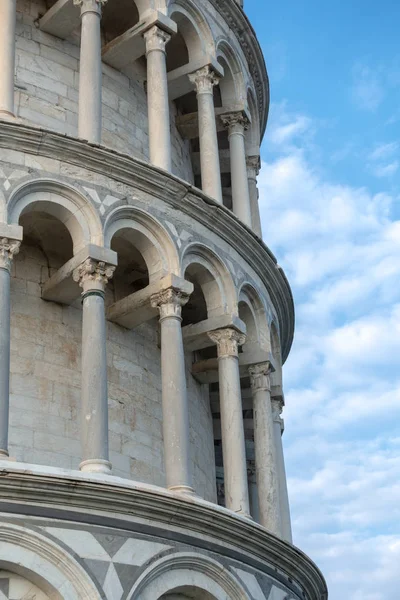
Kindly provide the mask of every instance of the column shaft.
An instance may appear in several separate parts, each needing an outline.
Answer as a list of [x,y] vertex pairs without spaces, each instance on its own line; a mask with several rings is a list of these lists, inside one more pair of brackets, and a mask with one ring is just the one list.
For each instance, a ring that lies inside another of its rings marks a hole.
[[100,23],[101,15],[101,5],[105,0],[74,0],[75,4],[81,5],[81,36],[80,59],[79,90],[79,109],[78,136],[94,144],[101,144],[102,118],[102,74],[101,41]]
[[249,189],[251,220],[252,228],[258,237],[262,238],[262,231],[259,204],[259,191],[257,185],[257,177],[259,172],[260,160],[260,156],[247,157],[247,173]]
[[170,120],[166,63],[166,53],[165,48],[171,36],[158,27],[154,26],[144,34],[146,45],[147,67],[147,92],[149,132],[149,150],[151,163],[167,171],[171,171],[171,149]]
[[238,346],[244,343],[245,336],[232,329],[214,331],[209,333],[210,338],[217,344],[218,352],[219,387],[221,425],[224,472],[226,506],[233,511],[246,516],[250,516],[245,442],[241,393],[238,358]]
[[15,66],[15,41],[16,19],[16,0],[1,0],[0,5],[0,117],[9,116],[14,117],[14,88]]
[[3,238],[0,242],[0,459],[8,456],[9,405],[9,388],[10,366],[10,275],[11,261],[13,257],[19,250],[20,242],[10,240]]
[[258,492],[260,524],[278,536],[282,536],[281,517],[279,499],[279,485],[275,446],[273,422],[270,392],[270,363],[263,363],[249,368],[253,394],[253,410],[256,475]]
[[196,85],[198,106],[198,117],[201,171],[202,188],[204,192],[213,198],[219,203],[223,203],[222,196],[221,175],[220,170],[219,153],[215,115],[213,92],[213,87],[218,84],[219,80],[209,67],[205,67],[189,76],[190,80]]
[[232,190],[232,198],[233,212],[242,222],[251,228],[251,218],[249,188],[247,174],[245,146],[245,129],[248,125],[247,119],[240,113],[234,113],[222,116],[222,120],[228,128],[228,132],[230,148],[231,178]]
[[171,288],[152,296],[152,305],[159,308],[161,328],[161,353],[162,389],[164,457],[167,487],[172,490],[189,494],[193,493],[190,463],[190,449],[188,408],[184,353],[181,324],[181,308],[188,300],[189,296],[177,290]]
[[81,471],[111,473],[111,467],[109,460],[108,433],[108,400],[107,377],[106,338],[104,298],[104,291],[106,284],[113,274],[115,267],[88,258],[74,273],[74,278],[83,289],[82,298],[83,305],[82,324],[82,371],[81,394],[81,444],[82,460],[80,467]]
[[274,426],[274,437],[279,486],[279,497],[281,512],[282,536],[287,542],[292,543],[292,535],[289,500],[288,493],[284,458],[282,440],[282,420],[280,416],[282,409],[282,400],[273,398],[272,401],[273,418]]

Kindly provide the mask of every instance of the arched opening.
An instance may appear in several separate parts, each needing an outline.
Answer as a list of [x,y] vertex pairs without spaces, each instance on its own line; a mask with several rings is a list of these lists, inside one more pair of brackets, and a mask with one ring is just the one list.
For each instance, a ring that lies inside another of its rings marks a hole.
[[271,350],[275,366],[275,370],[273,374],[272,372],[271,379],[272,391],[274,395],[283,395],[282,382],[282,357],[281,352],[280,339],[277,326],[273,321],[270,326],[270,330]]
[[[185,142],[185,147],[192,160],[192,172],[189,179],[194,182],[197,187],[201,187],[201,180],[199,150],[198,128],[195,123],[195,116],[198,111],[196,93],[193,85],[190,81],[188,75],[209,63],[210,57],[215,55],[213,36],[204,16],[196,5],[189,0],[177,0],[169,6],[169,16],[177,25],[178,33],[173,36],[167,47],[167,67],[170,93],[170,97],[174,102],[176,127]],[[184,117],[192,114],[191,125]]]
[[[41,585],[39,585],[39,581],[40,577],[31,572],[24,576],[27,570],[23,569],[24,575],[18,574],[11,570],[7,570],[0,567],[0,598],[9,599],[14,599],[55,600],[62,600],[62,596],[53,588],[49,589],[49,585],[45,582],[40,581]],[[47,594],[44,588],[47,588]],[[36,578],[36,582],[32,581]]]
[[[214,92],[214,99],[216,108],[220,107],[222,112],[229,112],[243,109],[245,105],[243,98],[243,70],[233,49],[226,41],[221,41],[218,46],[217,51],[217,58],[219,63],[224,70],[224,74]],[[218,142],[220,154],[221,175],[223,198],[223,203],[227,208],[232,209],[232,190],[228,130],[222,127],[218,133]]]
[[260,128],[259,115],[258,108],[254,93],[250,88],[247,94],[247,105],[250,116],[251,122],[249,127],[246,131],[246,152],[247,156],[259,156],[260,150]]
[[[10,452],[20,461],[75,469],[80,460],[80,445],[78,423],[78,411],[80,394],[82,314],[79,298],[69,306],[42,299],[42,292],[50,278],[88,244],[102,239],[101,225],[88,200],[73,189],[52,182],[38,180],[25,185],[15,192],[9,203],[9,222],[23,226],[23,241],[19,252],[13,260],[11,275],[11,354],[10,377]],[[27,439],[34,434],[35,440],[26,445],[13,431],[20,431],[21,426],[25,428]],[[68,285],[79,297],[79,288],[70,278]]]
[[140,4],[131,0],[114,0],[109,3],[106,2],[102,7],[102,15],[101,24],[105,43],[107,44],[127,31],[139,23],[140,17]]

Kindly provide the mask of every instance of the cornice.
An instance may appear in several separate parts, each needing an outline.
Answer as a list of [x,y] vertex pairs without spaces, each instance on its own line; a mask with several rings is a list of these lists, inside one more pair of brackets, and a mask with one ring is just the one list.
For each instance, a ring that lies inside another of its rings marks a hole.
[[146,523],[155,529],[158,535],[181,537],[185,542],[199,547],[204,545],[223,555],[234,554],[238,560],[251,563],[265,569],[269,565],[274,571],[274,576],[284,575],[286,586],[294,585],[294,591],[301,589],[306,600],[327,600],[327,589],[323,576],[315,564],[299,549],[283,541],[255,523],[219,506],[191,497],[187,498],[160,488],[109,476],[93,475],[89,477],[78,472],[19,464],[11,465],[0,463],[0,511],[12,514],[18,513],[18,507],[22,507],[25,515],[74,520],[84,523],[97,523],[98,516],[104,526],[109,519],[109,526],[131,528],[134,523]]
[[254,29],[241,7],[233,0],[208,0],[221,15],[227,23],[237,38],[246,58],[254,83],[257,94],[260,118],[261,140],[263,136],[266,128],[268,116],[270,100],[270,95],[269,80],[263,53]]
[[289,354],[294,335],[294,305],[290,286],[274,255],[264,243],[228,209],[218,203],[190,184],[145,162],[103,147],[90,144],[83,140],[56,133],[40,128],[20,124],[16,122],[0,121],[0,147],[54,159],[87,169],[150,194],[169,204],[176,210],[181,211],[202,224],[232,246],[255,271],[268,291],[279,320],[282,356],[283,363]]

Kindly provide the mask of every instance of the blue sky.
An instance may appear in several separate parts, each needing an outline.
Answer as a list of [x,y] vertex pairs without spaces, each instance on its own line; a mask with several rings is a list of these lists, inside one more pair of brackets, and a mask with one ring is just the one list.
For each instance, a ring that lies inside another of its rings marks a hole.
[[400,556],[400,181],[400,51],[398,40],[400,4],[389,0],[379,2],[357,0],[327,3],[320,0],[273,2],[246,0],[245,8],[256,29],[266,57],[271,87],[271,112],[262,150],[263,169],[259,177],[260,199],[264,237],[288,275],[295,296],[297,321],[295,343],[285,367],[286,429],[284,437],[295,543],[311,555],[326,575],[332,600],[384,600],[397,597]]

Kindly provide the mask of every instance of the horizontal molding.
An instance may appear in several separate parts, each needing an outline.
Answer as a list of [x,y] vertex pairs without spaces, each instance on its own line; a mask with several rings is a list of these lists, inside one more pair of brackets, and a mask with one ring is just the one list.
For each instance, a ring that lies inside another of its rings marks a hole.
[[299,549],[281,540],[258,525],[223,508],[205,501],[191,497],[185,498],[161,488],[108,476],[96,475],[89,477],[85,474],[48,467],[0,462],[0,511],[19,514],[18,505],[22,506],[25,515],[59,518],[78,521],[83,524],[96,523],[99,517],[103,526],[108,526],[123,527],[133,531],[133,523],[140,524],[141,531],[145,522],[155,529],[154,534],[184,541],[198,547],[202,546],[226,556],[230,556],[264,570],[299,594],[299,587],[306,600],[327,600],[327,590],[325,580],[316,565]]
[[222,239],[235,249],[242,258],[252,267],[268,290],[279,321],[283,363],[289,354],[293,339],[295,319],[293,298],[289,284],[283,271],[278,265],[275,256],[261,240],[229,210],[190,184],[148,163],[102,146],[93,145],[83,140],[56,133],[42,128],[24,125],[15,121],[0,121],[0,147],[21,152],[54,159],[86,169],[150,194],[184,213],[218,235]]

